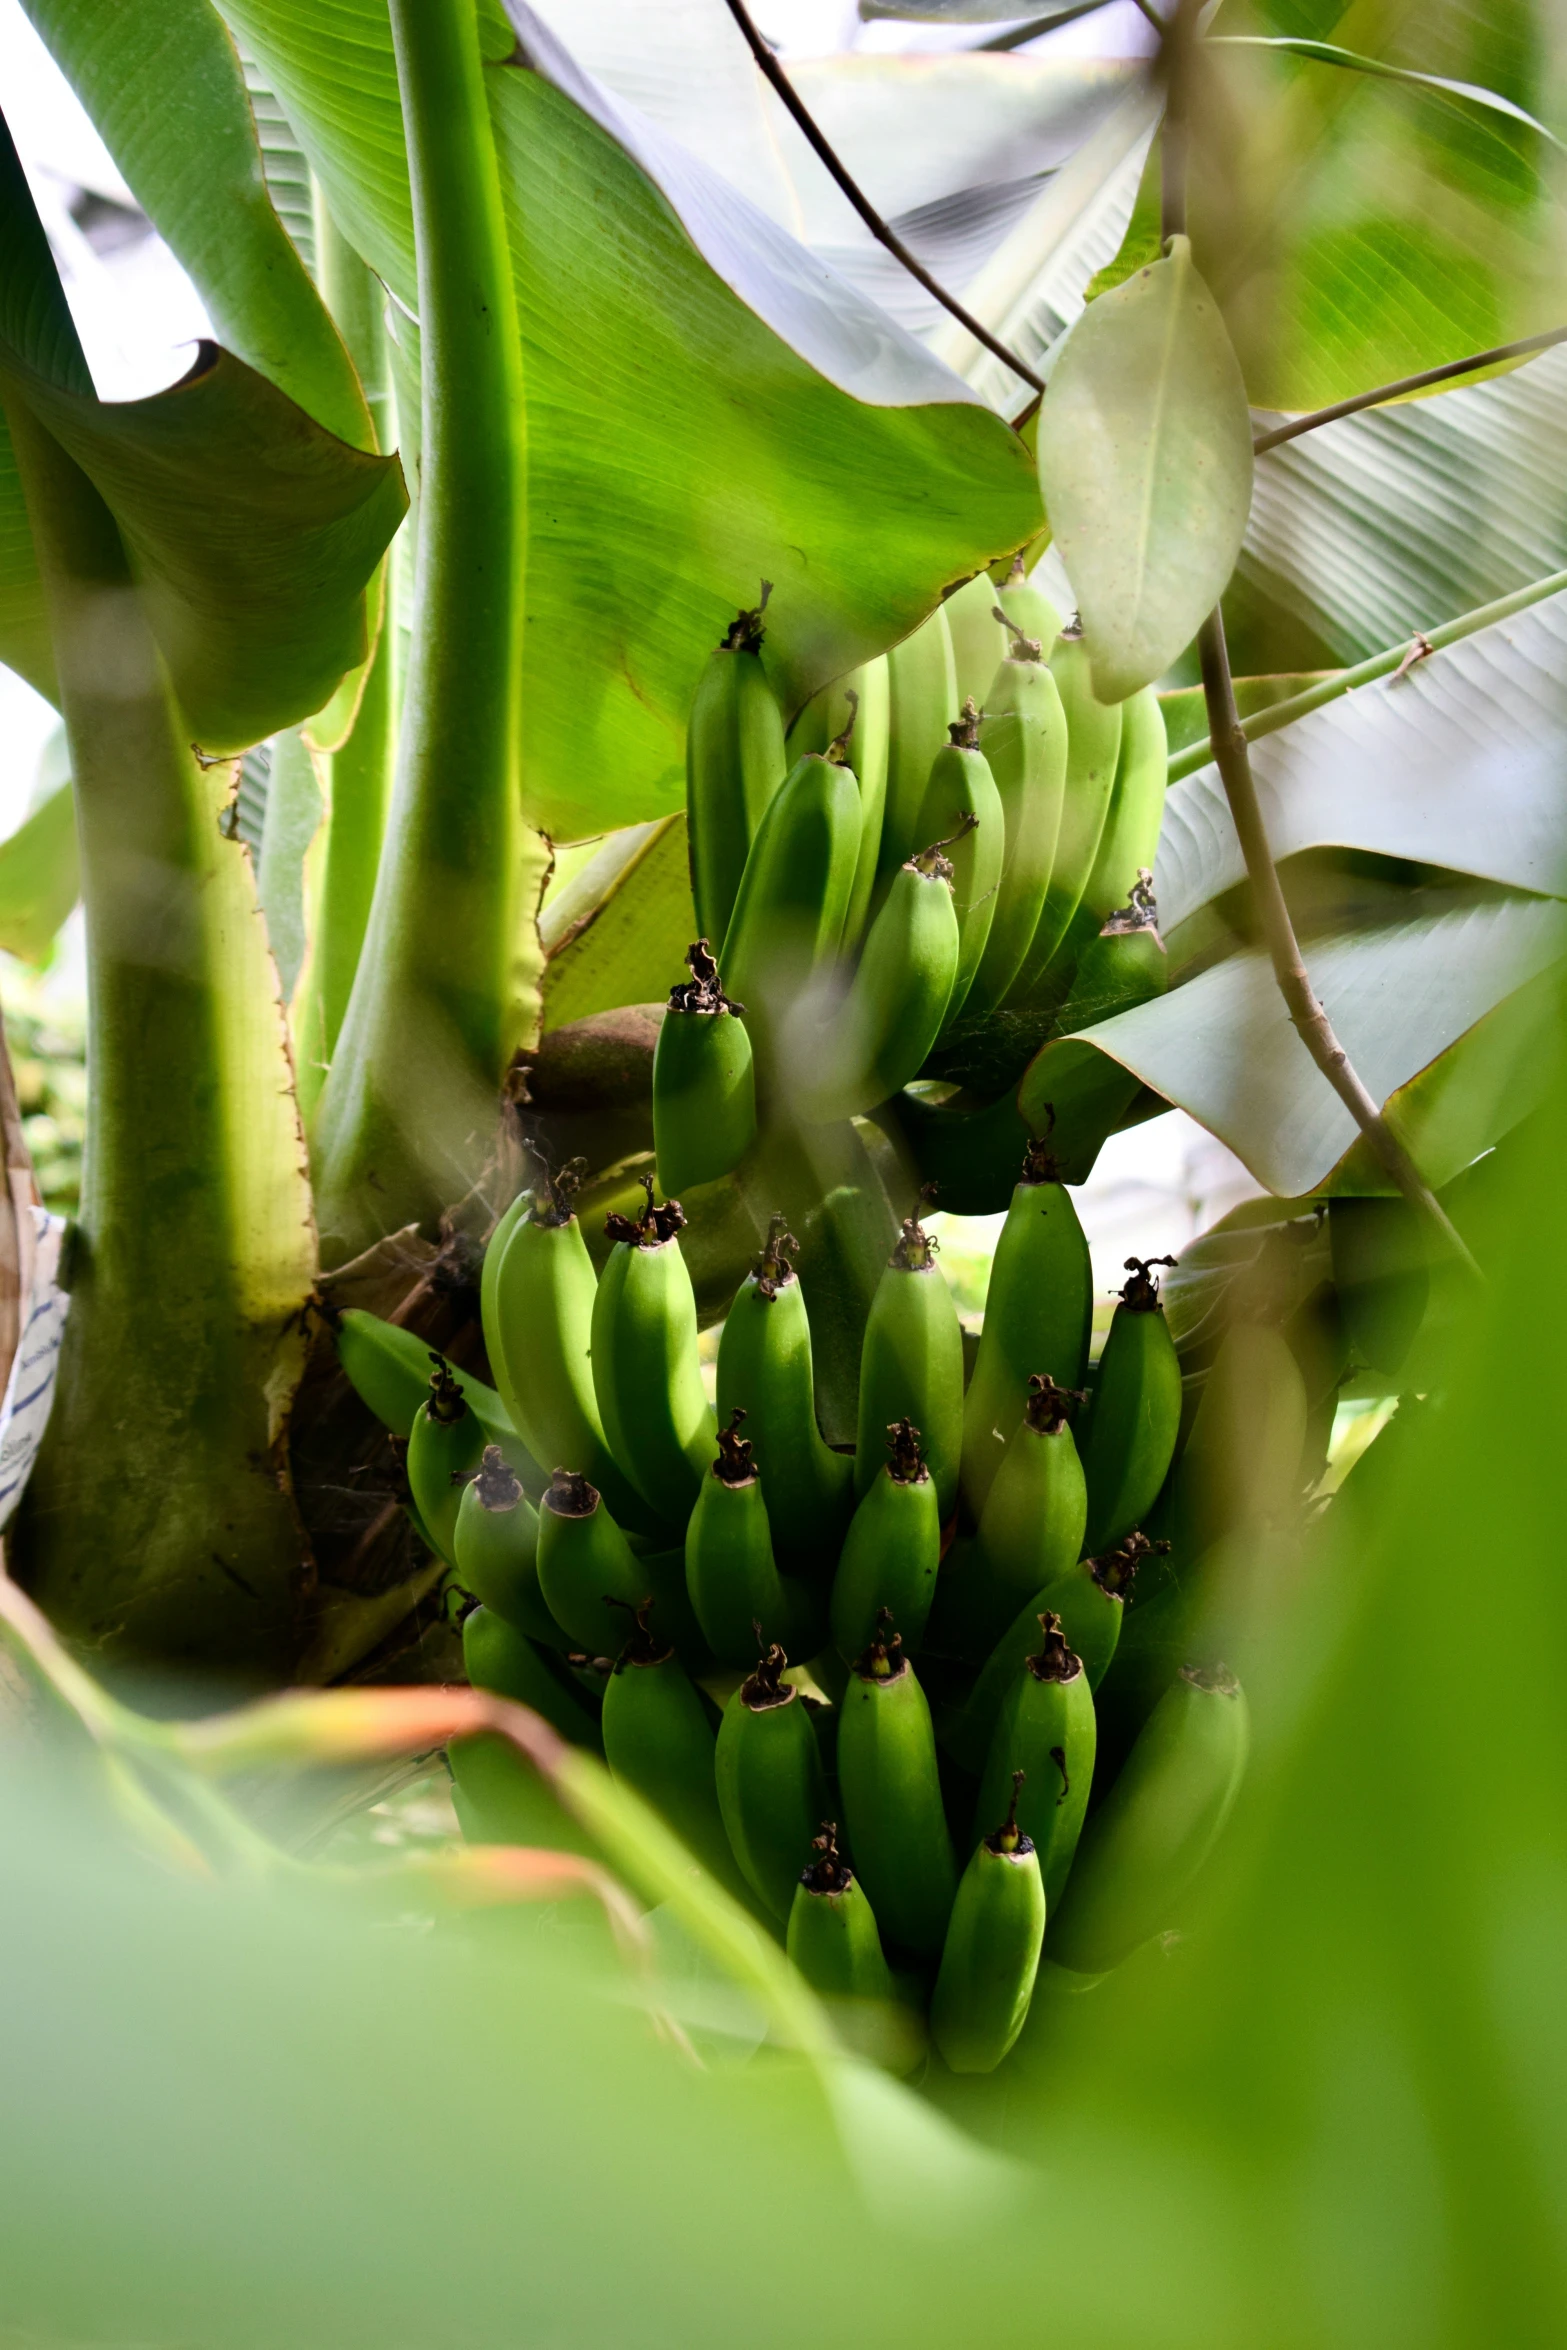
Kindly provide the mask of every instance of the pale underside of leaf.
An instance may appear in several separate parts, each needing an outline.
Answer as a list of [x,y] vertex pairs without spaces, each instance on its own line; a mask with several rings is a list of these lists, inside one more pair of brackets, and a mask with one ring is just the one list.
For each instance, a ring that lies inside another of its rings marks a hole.
[[[1038,372],[1048,374],[1047,352],[1083,312],[1085,291],[1093,276],[1113,258],[1125,233],[1162,103],[1156,87],[1146,79],[1138,84],[1043,187],[1031,206],[989,257],[983,269],[961,288],[966,308]],[[945,318],[931,337],[932,348],[1006,414],[1017,411],[1018,379],[955,320]]]
[[869,404],[894,406],[975,399],[966,384],[799,247],[795,240],[654,124],[638,117],[583,71],[525,0],[504,0],[519,43],[518,61],[544,77],[619,146],[672,208],[709,267],[776,334],[830,382]]
[[[1181,1106],[1228,1145],[1266,1188],[1283,1197],[1302,1197],[1324,1182],[1357,1142],[1358,1128],[1293,1029],[1266,956],[1252,951],[1229,959],[1163,998],[1116,1017],[1068,1041],[1075,1051],[1095,1049],[1123,1065],[1164,1098]],[[1306,954],[1313,985],[1350,1060],[1379,1104],[1408,1084],[1517,990],[1560,963],[1567,950],[1567,909],[1550,900],[1507,898],[1341,937],[1312,940]],[[1429,1181],[1444,1182],[1474,1155],[1472,1147],[1453,1165],[1423,1165]]]
[[1258,463],[1250,524],[1237,569],[1271,599],[1299,617],[1345,662],[1354,662],[1567,566],[1567,351],[1559,348],[1492,380],[1342,420],[1272,451]]
[[[1252,746],[1251,760],[1270,844],[1277,859],[1318,847],[1352,848],[1448,869],[1528,891],[1567,896],[1567,825],[1563,811],[1560,746],[1567,723],[1567,593],[1551,599],[1419,662],[1405,677],[1366,686]],[[1154,872],[1161,919],[1168,931],[1243,879],[1245,867],[1216,768],[1209,765],[1171,787]]]
[[662,1002],[684,975],[683,954],[697,932],[690,888],[685,818],[680,815],[614,835],[546,907],[539,925],[547,957],[543,988],[545,1029],[549,1030],[623,1004]]

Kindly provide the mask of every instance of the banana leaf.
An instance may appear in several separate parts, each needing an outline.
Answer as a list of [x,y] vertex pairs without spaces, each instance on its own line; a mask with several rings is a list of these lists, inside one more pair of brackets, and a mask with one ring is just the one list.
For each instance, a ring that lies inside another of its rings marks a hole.
[[[792,710],[827,678],[907,631],[946,586],[1037,528],[1037,493],[1025,453],[959,382],[701,164],[583,75],[539,20],[520,7],[514,21],[484,17],[489,97],[510,216],[529,401],[532,534],[523,760],[531,818],[560,840],[670,813],[681,804],[684,716],[703,657],[762,576],[774,579],[768,650],[780,696]],[[342,0],[328,12],[299,0],[231,0],[225,16],[279,99],[343,229],[409,313],[417,309],[406,169],[389,27],[371,0]],[[568,332],[557,315],[563,286],[573,288]],[[734,383],[766,387],[737,404]]]

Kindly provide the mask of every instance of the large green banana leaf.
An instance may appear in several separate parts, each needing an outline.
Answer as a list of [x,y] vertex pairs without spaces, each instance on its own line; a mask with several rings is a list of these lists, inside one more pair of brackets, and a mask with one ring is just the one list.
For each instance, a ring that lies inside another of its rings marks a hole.
[[282,110],[254,61],[240,56],[267,189],[273,208],[312,277],[318,275],[317,230],[313,188],[309,167]]
[[319,427],[265,378],[216,345],[203,344],[196,365],[179,384],[146,400],[110,404],[48,379],[8,345],[0,351],[0,375],[88,477],[111,510],[136,564],[147,608],[183,709],[205,750],[230,753],[316,710],[366,652],[364,587],[406,509],[398,461],[361,453]]
[[[561,839],[671,812],[681,803],[684,716],[704,654],[762,575],[774,580],[768,648],[778,689],[791,708],[850,662],[905,633],[945,586],[1037,527],[1038,499],[1025,452],[947,371],[691,157],[588,81],[536,17],[518,7],[515,28],[492,9],[484,17],[491,106],[512,230],[529,402],[532,523],[524,761],[531,817]],[[389,27],[371,0],[229,0],[227,19],[278,98],[345,231],[409,313],[417,311],[405,156]]]
[[[364,401],[344,346],[274,208],[241,64],[217,11],[204,0],[139,0],[133,9],[81,5],[81,0],[27,0],[28,13],[82,100],[134,195],[197,286],[220,340],[330,430],[361,448],[373,447]],[[308,212],[308,189],[297,199]]]

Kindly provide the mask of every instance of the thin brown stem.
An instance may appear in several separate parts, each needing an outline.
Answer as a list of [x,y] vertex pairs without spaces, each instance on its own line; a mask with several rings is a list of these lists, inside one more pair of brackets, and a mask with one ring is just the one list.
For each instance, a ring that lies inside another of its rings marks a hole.
[[1347,1108],[1388,1177],[1442,1242],[1473,1271],[1478,1271],[1468,1249],[1352,1065],[1311,985],[1264,825],[1249,758],[1249,749],[1236,706],[1222,616],[1217,608],[1202,625],[1198,640],[1211,743],[1251,884],[1254,902],[1275,977],[1293,1024],[1312,1059]]
[[1161,205],[1161,236],[1164,241],[1186,233],[1191,59],[1195,42],[1198,0],[1180,0],[1168,23],[1162,23],[1160,63],[1166,84],[1166,106],[1160,134]]
[[755,62],[823,164],[872,234],[902,265],[983,346],[1038,392],[1043,390],[1043,380],[1001,342],[930,274],[876,211],[847,170],[806,107],[740,0],[726,0],[729,11],[751,50]]
[[1293,418],[1254,437],[1253,454],[1263,453],[1322,426],[1440,383],[1463,377],[1504,362],[1537,354],[1567,341],[1567,325],[1390,382],[1327,407]]

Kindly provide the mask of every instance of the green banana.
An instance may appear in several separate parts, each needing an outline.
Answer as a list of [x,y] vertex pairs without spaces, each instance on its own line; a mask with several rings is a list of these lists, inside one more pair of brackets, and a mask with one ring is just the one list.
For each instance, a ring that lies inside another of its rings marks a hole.
[[481,1289],[486,1347],[506,1407],[531,1450],[552,1469],[563,1465],[589,1478],[605,1496],[616,1518],[635,1525],[648,1515],[610,1455],[594,1387],[590,1349],[597,1281],[571,1201],[586,1167],[576,1159],[553,1173],[542,1171],[529,1214],[518,1221],[502,1245],[500,1227],[492,1240]]
[[995,600],[1003,615],[1004,622],[1045,647],[1052,647],[1062,630],[1063,616],[1052,600],[1028,579],[1021,550],[1014,559],[1009,576],[996,591]]
[[890,726],[890,689],[887,659],[883,654],[815,696],[800,713],[788,735],[788,751],[794,759],[812,751],[826,754],[835,743],[856,779],[860,805],[860,843],[843,934],[845,950],[856,948],[864,930],[875,885],[886,797]]
[[1087,1677],[1080,1660],[1062,1638],[1059,1618],[1048,1612],[1037,1618],[1043,1637],[1040,1647],[1016,1672],[993,1733],[976,1802],[974,1835],[982,1834],[984,1820],[994,1818],[1018,1770],[1027,1776],[1017,1818],[1037,1848],[1047,1904],[1053,1913],[1077,1850],[1093,1778],[1096,1748],[1096,1721]]
[[751,845],[719,959],[731,991],[746,1004],[753,1042],[768,1060],[772,1036],[814,977],[832,966],[840,949],[854,887],[861,840],[861,800],[853,772],[832,755],[807,754],[796,762],[768,808]]
[[479,1424],[486,1442],[499,1444],[531,1493],[542,1491],[544,1478],[497,1392],[471,1373],[457,1370],[416,1334],[362,1309],[341,1309],[332,1327],[340,1365],[359,1397],[392,1434],[407,1440],[431,1390],[431,1361],[439,1359]]
[[1240,1685],[1222,1664],[1207,1668],[1185,1665],[1155,1706],[1083,1838],[1069,1888],[1049,1930],[1051,1960],[1081,1973],[1101,1973],[1115,1966],[1140,1944],[1176,1922],[1179,1905],[1224,1828],[1244,1774],[1249,1744],[1249,1715]]
[[672,988],[655,1050],[652,1075],[653,1126],[658,1182],[666,1197],[731,1173],[749,1148],[757,1130],[752,1046],[742,1018],[744,1007],[727,997],[705,937],[687,948],[685,959],[693,978]]
[[937,753],[919,812],[918,830],[925,841],[943,840],[950,851],[954,908],[959,930],[959,954],[942,1024],[949,1028],[961,1010],[988,940],[1001,878],[1006,824],[990,766],[978,746],[979,713],[971,697],[949,731],[950,743]]
[[1177,1558],[1188,1569],[1214,1544],[1231,1531],[1261,1529],[1284,1518],[1300,1500],[1300,1478],[1308,1411],[1305,1385],[1297,1360],[1281,1330],[1257,1323],[1237,1321],[1226,1331],[1207,1374],[1201,1400],[1172,1482],[1172,1526]]
[[1014,1772],[1012,1798],[1004,1822],[980,1840],[960,1880],[944,1945],[931,2008],[931,2033],[936,2048],[952,2072],[975,2074],[993,2072],[1014,2045],[1027,2018],[1045,1933],[1046,1898],[1036,1846],[1017,1823],[1018,1796],[1026,1773]]
[[1030,1139],[992,1262],[978,1351],[964,1408],[961,1485],[968,1513],[977,1521],[1008,1445],[1022,1421],[1031,1373],[1043,1370],[1067,1389],[1080,1389],[1085,1382],[1092,1317],[1092,1276],[1088,1247],[1069,1191],[1059,1182],[1047,1135]]
[[859,1880],[838,1851],[836,1823],[826,1822],[811,1844],[817,1856],[800,1875],[788,1916],[787,1954],[814,1991],[829,2001],[884,2004],[892,2002],[895,1990],[869,1900]]
[[701,1484],[688,1524],[685,1547],[685,1584],[703,1634],[715,1655],[729,1666],[742,1666],[755,1657],[758,1642],[788,1644],[796,1654],[810,1655],[821,1642],[822,1604],[797,1580],[780,1576],[773,1554],[766,1503],[749,1442],[737,1432],[746,1412],[737,1407],[716,1437],[717,1454]]
[[749,1905],[750,1894],[735,1865],[719,1806],[715,1766],[715,1735],[698,1692],[670,1646],[650,1631],[646,1608],[633,1610],[633,1628],[605,1685],[602,1716],[604,1752],[611,1772],[650,1802],[703,1866]]
[[764,639],[763,616],[772,585],[764,580],[758,607],[740,612],[709,659],[697,686],[688,723],[686,751],[688,839],[693,894],[699,929],[711,940],[725,937],[752,839],[786,772],[782,720],[759,656]]
[[888,653],[889,695],[889,758],[882,835],[878,858],[878,892],[884,892],[894,875],[921,843],[918,817],[932,763],[946,739],[949,726],[959,712],[952,638],[944,608],[938,607],[921,625]]
[[989,935],[965,1003],[965,1016],[971,1020],[999,1006],[1017,978],[1037,927],[1053,865],[1062,818],[1068,754],[1067,724],[1058,687],[1043,661],[1040,641],[1018,635],[988,694],[978,745],[988,760],[1002,805],[1005,835],[1002,873]]
[[825,1801],[825,1783],[817,1740],[805,1699],[781,1677],[788,1661],[784,1650],[774,1643],[726,1705],[716,1743],[716,1779],[719,1805],[734,1857],[752,1890],[780,1921],[788,1920]]
[[477,1466],[485,1445],[485,1432],[475,1413],[468,1407],[463,1390],[440,1355],[428,1349],[429,1359],[434,1365],[424,1406],[416,1413],[408,1445],[406,1471],[415,1506],[434,1547],[448,1563],[454,1563],[456,1521],[462,1497],[462,1479]]
[[673,1525],[685,1521],[711,1456],[715,1422],[703,1388],[697,1348],[697,1312],[690,1279],[677,1238],[686,1220],[677,1200],[654,1209],[652,1178],[643,1178],[647,1199],[640,1219],[610,1214],[604,1227],[614,1243],[594,1296],[590,1335],[595,1396],[610,1451],[645,1502]]
[[1030,1134],[1010,1090],[985,1107],[967,1107],[962,1101],[937,1104],[906,1090],[892,1099],[881,1114],[895,1125],[913,1157],[922,1182],[935,1190],[948,1212],[964,1215],[989,1215],[1004,1212],[1011,1198],[1018,1161]]
[[[947,597],[942,607],[947,619],[954,654],[955,698],[958,707],[971,698],[981,711],[987,695],[1011,642],[1003,619],[997,619],[998,592],[987,572],[981,572]],[[1036,636],[1039,632],[1025,626],[1025,633]]]
[[555,1650],[533,1639],[487,1606],[479,1605],[465,1616],[462,1629],[464,1666],[470,1685],[521,1703],[541,1715],[568,1742],[603,1752],[599,1706]]
[[1045,1609],[1060,1615],[1065,1639],[1083,1661],[1091,1690],[1096,1694],[1114,1658],[1125,1619],[1126,1607],[1140,1566],[1151,1557],[1167,1555],[1172,1547],[1168,1540],[1152,1540],[1140,1530],[1133,1530],[1111,1551],[1079,1561],[1041,1589],[1032,1607],[1035,1616]]
[[1018,1612],[982,1667],[964,1704],[945,1722],[941,1741],[964,1769],[981,1770],[1004,1702],[1020,1666],[1035,1644],[1041,1617],[1048,1613],[1059,1621],[1062,1637],[1084,1665],[1090,1691],[1095,1696],[1115,1656],[1130,1591],[1140,1562],[1156,1551],[1168,1552],[1168,1542],[1155,1544],[1139,1531],[1131,1533],[1121,1547],[1099,1559],[1084,1559],[1040,1588]]
[[941,1522],[945,1525],[955,1504],[962,1443],[963,1395],[963,1340],[956,1309],[936,1259],[938,1244],[913,1216],[907,1218],[871,1303],[862,1349],[855,1463],[855,1491],[862,1500],[881,1470],[885,1431],[896,1422],[909,1419],[921,1433],[926,1462],[935,1486]]
[[1088,1492],[1087,1548],[1096,1555],[1107,1550],[1141,1521],[1156,1499],[1169,1468],[1179,1430],[1182,1395],[1181,1370],[1152,1274],[1154,1264],[1174,1264],[1173,1257],[1146,1260],[1127,1258],[1125,1268],[1131,1276],[1122,1289],[1098,1367],[1084,1458]]
[[332,1326],[339,1364],[361,1401],[388,1430],[406,1441],[411,1435],[415,1418],[428,1396],[431,1351],[426,1340],[362,1309],[343,1309]]
[[486,1446],[477,1471],[462,1491],[454,1527],[454,1561],[460,1581],[486,1608],[532,1638],[547,1645],[562,1646],[562,1634],[545,1604],[538,1577],[539,1518],[498,1446]]
[[876,1637],[854,1665],[841,1710],[837,1754],[838,1777],[855,1863],[886,1937],[919,1957],[938,1956],[956,1892],[956,1874],[944,1810],[929,1705],[884,1610]]
[[954,868],[942,851],[950,843],[938,842],[918,853],[898,871],[872,923],[853,979],[825,1013],[796,1031],[787,1080],[800,1116],[824,1124],[870,1110],[900,1090],[918,1071],[939,1036],[960,956],[960,935],[952,887]]
[[[636,1557],[597,1488],[581,1473],[558,1469],[540,1506],[537,1553],[538,1582],[546,1607],[557,1624],[581,1647],[595,1654],[606,1646],[605,1600],[635,1607],[650,1594],[649,1560]],[[675,1630],[660,1617],[659,1633],[673,1639]]]
[[1024,1414],[988,1491],[975,1541],[949,1560],[944,1582],[941,1631],[948,1654],[985,1657],[1021,1604],[1074,1565],[1080,1554],[1087,1512],[1086,1482],[1068,1416],[1069,1407],[1084,1400],[1082,1393],[1062,1389],[1047,1374],[1035,1373],[1028,1378]]
[[934,1596],[941,1553],[941,1522],[936,1488],[919,1446],[919,1432],[906,1417],[887,1428],[889,1456],[859,1503],[845,1539],[831,1591],[831,1636],[839,1655],[849,1663],[871,1642],[883,1607],[905,1628],[905,1645],[911,1653],[918,1649]]
[[832,1451],[820,1434],[815,1413],[811,1332],[802,1285],[790,1260],[799,1250],[782,1214],[772,1216],[766,1245],[735,1298],[723,1326],[717,1360],[717,1410],[726,1424],[736,1409],[743,1411],[759,1469],[766,1481],[768,1516],[774,1552],[783,1570],[824,1581],[831,1570],[852,1506],[853,1466],[848,1456]]
[[1049,661],[1065,715],[1068,745],[1062,810],[1050,876],[1035,929],[1006,998],[1025,1001],[1055,956],[1078,909],[1095,866],[1116,780],[1122,729],[1122,706],[1101,704],[1092,693],[1087,647],[1080,628],[1074,624],[1058,636]]
[[1329,1201],[1328,1226],[1334,1279],[1350,1341],[1367,1365],[1391,1375],[1403,1368],[1428,1306],[1430,1283],[1424,1240],[1413,1210],[1402,1198],[1346,1197]]
[[1126,905],[1112,913],[1085,944],[1072,972],[1070,987],[1056,1016],[1054,1034],[1066,1036],[1163,994],[1168,986],[1168,956],[1159,930],[1150,869],[1141,869]]
[[485,1243],[480,1282],[480,1324],[486,1333],[497,1324],[496,1287],[505,1250],[518,1227],[533,1208],[533,1195],[525,1186],[499,1216]]

